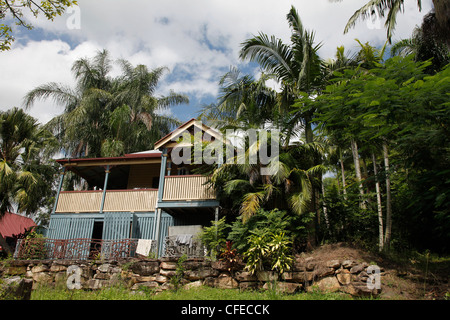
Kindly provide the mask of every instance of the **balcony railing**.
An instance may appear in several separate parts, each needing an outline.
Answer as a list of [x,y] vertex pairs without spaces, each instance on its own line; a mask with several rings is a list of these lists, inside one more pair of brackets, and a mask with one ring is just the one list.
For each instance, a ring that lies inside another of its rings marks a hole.
[[178,201],[201,200],[215,200],[216,196],[214,190],[206,184],[208,177],[200,175],[187,175],[185,176],[166,176],[165,180],[163,197],[163,201]]
[[[103,210],[105,212],[118,212],[122,211],[127,212],[151,212],[155,210],[157,195],[157,189],[135,189],[131,190],[107,190],[106,192]],[[58,213],[68,212],[72,213],[87,212],[99,212],[103,193],[100,189],[99,191],[73,191],[61,192],[59,196],[57,207],[55,212]]]
[[[208,178],[201,175],[187,175],[185,176],[166,176],[165,180],[163,196],[163,201],[185,201],[208,200],[216,200],[215,191],[206,184]],[[129,190],[107,190],[103,207],[103,212],[151,212],[155,211],[158,189],[131,189]],[[100,211],[103,193],[100,189],[93,191],[66,191],[60,193],[55,213],[96,213]]]

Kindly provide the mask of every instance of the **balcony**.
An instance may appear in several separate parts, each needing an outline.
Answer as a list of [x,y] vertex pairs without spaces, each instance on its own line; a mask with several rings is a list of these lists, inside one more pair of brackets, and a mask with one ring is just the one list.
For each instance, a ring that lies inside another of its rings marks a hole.
[[163,195],[163,201],[171,201],[212,200],[216,199],[215,191],[206,184],[208,179],[208,177],[200,175],[182,175],[180,176],[165,176],[164,190]]
[[[155,210],[157,198],[157,189],[132,189],[128,190],[106,190],[105,201],[103,209],[104,212],[151,212]],[[68,191],[60,193],[56,210],[55,213],[63,213],[67,212],[71,213],[90,212],[99,212],[103,193],[103,191],[100,190],[96,191]]]

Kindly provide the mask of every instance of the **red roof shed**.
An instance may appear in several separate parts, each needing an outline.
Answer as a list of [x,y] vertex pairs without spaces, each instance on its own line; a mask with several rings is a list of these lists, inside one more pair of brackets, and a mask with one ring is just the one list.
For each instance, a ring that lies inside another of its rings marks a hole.
[[2,218],[0,218],[0,233],[4,238],[9,237],[23,233],[27,229],[34,226],[37,226],[35,222],[30,218],[22,216],[17,214],[6,212]]

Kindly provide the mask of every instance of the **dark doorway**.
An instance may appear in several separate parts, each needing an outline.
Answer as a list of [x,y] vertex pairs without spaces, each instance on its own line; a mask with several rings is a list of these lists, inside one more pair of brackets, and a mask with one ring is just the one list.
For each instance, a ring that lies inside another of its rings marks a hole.
[[91,239],[90,252],[89,256],[92,258],[96,258],[97,256],[101,254],[102,235],[103,233],[103,221],[97,221],[95,222],[94,223],[93,230]]
[[94,222],[94,223],[92,235],[92,239],[100,240],[102,239],[103,229],[103,221],[98,221]]

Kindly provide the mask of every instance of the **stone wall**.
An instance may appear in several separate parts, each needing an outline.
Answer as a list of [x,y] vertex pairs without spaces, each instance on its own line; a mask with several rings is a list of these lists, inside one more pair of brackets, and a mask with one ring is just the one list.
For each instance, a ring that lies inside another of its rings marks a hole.
[[138,259],[134,258],[117,261],[76,261],[54,260],[17,260],[9,261],[0,268],[0,280],[10,278],[27,280],[34,288],[40,284],[49,285],[54,285],[58,283],[65,285],[70,274],[68,270],[70,266],[75,265],[81,268],[80,282],[82,289],[98,289],[118,284],[122,284],[137,292],[143,288],[148,288],[158,292],[173,288],[175,284],[187,288],[204,285],[214,287],[246,290],[251,289],[270,289],[275,285],[277,290],[287,293],[316,290],[327,291],[342,291],[356,296],[361,295],[378,295],[382,289],[371,289],[367,285],[367,281],[371,275],[367,273],[368,263],[351,260],[342,260],[316,261],[312,258],[302,259],[296,259],[289,272],[285,272],[281,276],[271,271],[260,272],[253,275],[245,271],[243,264],[239,264],[235,269],[230,272],[222,261],[211,261],[200,258],[188,259],[182,263],[182,276],[174,283],[173,278],[180,274],[180,269],[177,274],[178,258]]

